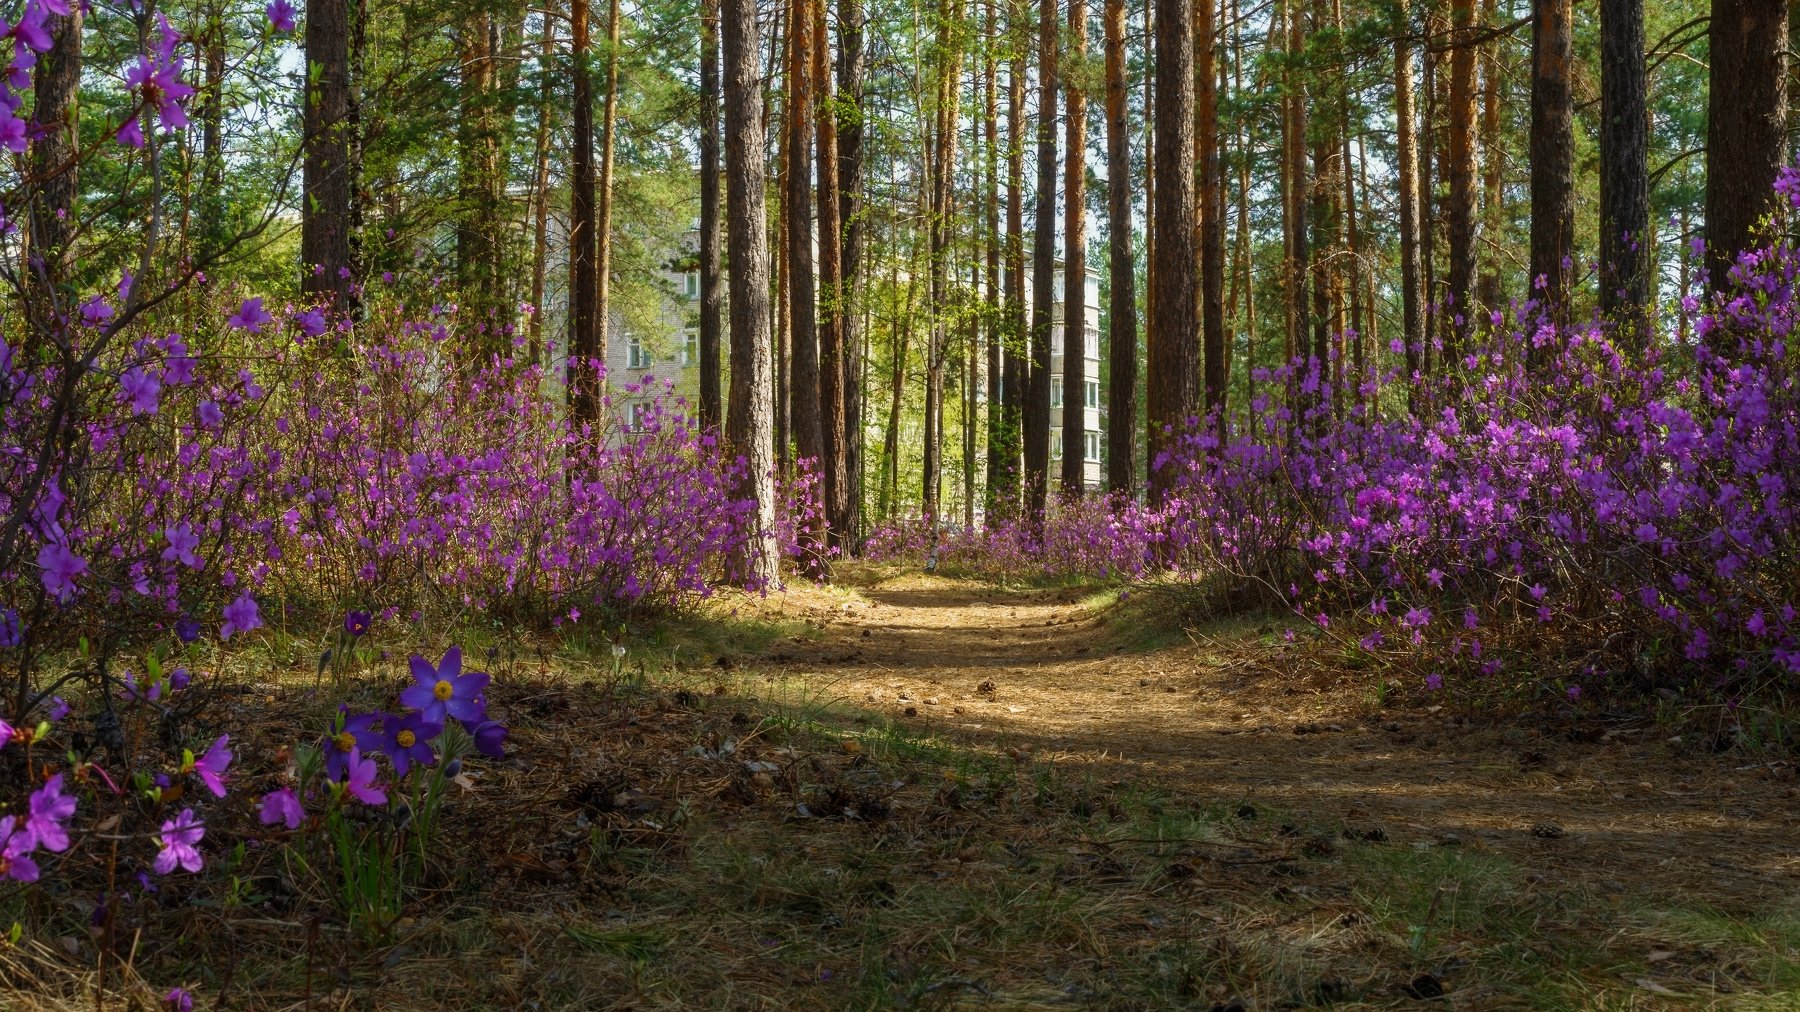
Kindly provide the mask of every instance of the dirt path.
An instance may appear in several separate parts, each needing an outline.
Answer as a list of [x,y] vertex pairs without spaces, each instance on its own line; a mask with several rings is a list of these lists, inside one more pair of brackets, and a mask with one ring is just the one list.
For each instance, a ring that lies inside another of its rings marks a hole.
[[1250,803],[1363,832],[1378,829],[1396,843],[1430,841],[1498,851],[1555,887],[1651,897],[1674,890],[1694,901],[1746,913],[1775,909],[1800,891],[1800,795],[1794,764],[1753,752],[1711,753],[1650,724],[1620,725],[1609,734],[1571,734],[1540,719],[1472,724],[1431,709],[1376,710],[1364,684],[1323,684],[1248,634],[1144,652],[1125,647],[1118,613],[1084,608],[1076,592],[1014,592],[923,576],[905,576],[834,597],[814,592],[792,594],[783,607],[823,624],[823,633],[772,658],[823,692],[890,715],[907,726],[1069,767],[1089,766],[1096,781],[1146,780],[1223,804]]

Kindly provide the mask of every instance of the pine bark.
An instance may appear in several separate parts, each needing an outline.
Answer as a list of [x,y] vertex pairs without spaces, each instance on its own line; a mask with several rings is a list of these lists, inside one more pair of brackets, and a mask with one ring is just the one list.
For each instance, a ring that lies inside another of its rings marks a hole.
[[337,311],[354,312],[353,286],[358,271],[352,254],[354,189],[351,153],[350,13],[348,0],[311,0],[307,3],[304,46],[307,64],[318,68],[317,76],[307,86],[304,121],[303,186],[301,238],[302,292],[311,297],[329,298]]
[[1137,349],[1136,265],[1132,249],[1132,189],[1128,103],[1125,0],[1105,0],[1104,21],[1105,41],[1108,192],[1109,294],[1107,433],[1107,491],[1124,497],[1133,493],[1135,484]]
[[698,326],[700,423],[707,432],[717,432],[723,419],[720,353],[724,293],[720,268],[720,157],[719,0],[702,0],[700,43],[700,221],[698,243],[700,298]]
[[1026,335],[1025,266],[1023,222],[1024,160],[1024,105],[1028,57],[1020,38],[1024,23],[1023,0],[1011,0],[1007,30],[1011,55],[1008,66],[1006,174],[1004,261],[1004,291],[1000,445],[990,452],[989,468],[997,468],[996,507],[1003,518],[1016,515],[1020,507],[1022,439],[1029,371],[1025,349]]
[[1713,0],[1708,36],[1710,76],[1705,207],[1708,283],[1716,291],[1727,287],[1729,271],[1740,252],[1758,243],[1757,221],[1775,207],[1772,186],[1785,157],[1787,117],[1786,59],[1789,31],[1787,4],[1782,0]]
[[[77,93],[82,69],[82,5],[72,3],[69,15],[50,17],[51,49],[39,56],[34,79],[34,118],[42,130],[32,142],[32,167],[38,183],[30,211],[30,260],[41,261],[43,276],[53,287],[70,279],[69,249],[77,220],[79,141]],[[217,95],[208,94],[208,115],[217,119]],[[216,157],[217,141],[213,141],[214,158],[206,160],[209,168],[221,160]]]
[[[817,314],[813,209],[810,162],[814,129],[811,50],[814,39],[811,23],[813,0],[789,0],[789,51],[785,153],[786,165],[785,233],[790,375],[788,392],[789,416],[797,459],[817,468],[823,465],[824,449]],[[801,530],[801,541],[816,553],[825,546],[825,524],[823,516],[811,518]]]
[[1449,195],[1446,218],[1448,269],[1448,301],[1449,327],[1446,334],[1445,361],[1456,362],[1467,345],[1475,322],[1473,299],[1476,267],[1475,229],[1476,213],[1476,165],[1475,150],[1476,112],[1474,71],[1477,49],[1471,40],[1474,29],[1474,0],[1454,0],[1452,7],[1450,98],[1447,114],[1449,147],[1448,177]]
[[771,334],[769,320],[769,250],[766,224],[762,94],[757,61],[760,47],[755,0],[722,0],[723,86],[727,172],[727,223],[730,270],[730,394],[726,433],[727,452],[743,461],[737,494],[756,503],[755,532],[744,554],[742,572],[747,582],[768,585],[779,580],[779,555],[774,539],[774,457],[772,431]]
[[1199,238],[1201,267],[1200,310],[1203,338],[1204,410],[1217,413],[1218,424],[1223,424],[1226,398],[1227,360],[1223,306],[1225,247],[1222,190],[1224,185],[1218,123],[1219,82],[1217,53],[1218,41],[1213,0],[1194,0],[1196,13],[1197,79],[1197,155],[1199,159],[1201,231]]
[[[1199,348],[1198,259],[1193,229],[1181,225],[1160,231],[1149,281],[1155,307],[1149,328],[1146,400],[1150,498],[1159,504],[1171,488],[1173,469],[1153,465],[1198,406]],[[1190,223],[1195,218],[1194,141],[1195,80],[1192,0],[1175,0],[1158,5],[1155,35],[1157,189],[1154,215],[1164,223]]]
[[577,425],[597,421],[599,408],[597,367],[601,364],[594,268],[596,251],[594,202],[596,181],[593,154],[593,108],[588,0],[570,0],[572,80],[572,149],[569,274],[568,396],[572,421]]
[[839,36],[837,124],[839,217],[842,234],[841,288],[844,304],[838,318],[846,354],[845,434],[844,451],[849,489],[847,496],[849,526],[847,536],[854,551],[860,539],[864,464],[863,435],[865,353],[866,339],[861,312],[865,234],[864,207],[863,104],[866,72],[864,51],[863,0],[839,0],[837,25]]
[[810,0],[814,3],[812,64],[817,95],[815,153],[817,191],[820,302],[819,319],[819,402],[823,415],[821,422],[821,466],[828,545],[842,549],[849,529],[848,469],[846,455],[846,384],[843,321],[846,315],[842,273],[842,235],[840,218],[837,119],[831,56],[826,27],[826,0]]
[[533,248],[530,302],[533,310],[527,325],[529,338],[528,353],[530,363],[536,365],[543,361],[543,323],[548,261],[548,242],[550,190],[550,155],[553,109],[551,81],[555,50],[555,26],[556,4],[543,11],[538,60],[539,75],[538,118],[534,150],[533,195]]
[[1650,280],[1648,147],[1643,10],[1643,0],[1602,0],[1600,10],[1602,63],[1600,161],[1600,306],[1602,314],[1612,319],[1630,344],[1639,344],[1647,338]]
[[[1568,303],[1570,268],[1574,251],[1573,157],[1573,106],[1571,84],[1573,61],[1573,0],[1534,0],[1530,148],[1530,215],[1529,282],[1532,297],[1557,319],[1562,319]],[[1533,347],[1528,354],[1533,363],[1543,364],[1552,349]]]
[[1031,519],[1040,521],[1047,505],[1052,386],[1051,353],[1053,322],[1057,194],[1058,38],[1059,21],[1056,0],[1040,0],[1038,48],[1039,105],[1037,127],[1037,180],[1033,242],[1032,302],[1029,391],[1024,414],[1024,468],[1026,508]]
[[[1065,497],[1079,497],[1085,489],[1086,381],[1086,255],[1087,237],[1085,192],[1088,100],[1079,78],[1065,80],[1065,94],[1067,102],[1065,183],[1064,188],[1063,404],[1062,420],[1063,446],[1059,489]],[[1069,58],[1076,65],[1086,57],[1086,0],[1069,0],[1068,28]]]
[[606,63],[606,88],[604,101],[596,217],[594,231],[596,250],[594,263],[596,345],[597,353],[604,357],[610,341],[610,279],[612,271],[612,224],[614,200],[614,165],[615,161],[619,80],[618,68],[620,45],[620,0],[610,0],[608,24],[608,45]]

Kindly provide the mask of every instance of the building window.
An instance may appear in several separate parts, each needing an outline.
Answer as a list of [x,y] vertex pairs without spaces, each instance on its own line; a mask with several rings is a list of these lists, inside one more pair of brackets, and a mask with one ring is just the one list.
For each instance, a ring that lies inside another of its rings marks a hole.
[[1057,432],[1053,434],[1051,453],[1052,459],[1060,460],[1063,453],[1063,438],[1061,432]]
[[683,345],[681,365],[688,367],[698,364],[699,360],[698,339],[698,331],[690,328],[683,331]]
[[1085,407],[1098,409],[1100,405],[1099,398],[1099,385],[1097,381],[1093,380],[1088,380],[1085,385]]
[[1097,328],[1089,327],[1084,330],[1084,354],[1086,358],[1095,359],[1099,358],[1099,332]]
[[1100,438],[1097,432],[1089,431],[1084,434],[1084,446],[1085,460],[1091,462],[1098,462],[1100,458]]
[[653,360],[648,350],[638,336],[633,335],[627,337],[627,369],[646,369],[652,366]]
[[1061,374],[1053,374],[1051,383],[1052,403],[1052,407],[1059,407],[1063,405],[1063,383]]
[[627,429],[631,432],[641,432],[646,428],[650,412],[650,405],[643,402],[633,402],[628,406],[627,421]]
[[684,274],[684,290],[686,297],[690,300],[698,300],[700,296],[700,274],[696,271],[689,271]]

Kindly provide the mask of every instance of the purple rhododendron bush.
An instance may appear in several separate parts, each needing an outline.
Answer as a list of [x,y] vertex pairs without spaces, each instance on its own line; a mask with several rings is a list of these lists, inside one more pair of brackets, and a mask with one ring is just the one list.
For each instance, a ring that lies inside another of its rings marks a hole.
[[872,561],[918,565],[931,556],[935,541],[938,572],[1004,581],[1083,581],[1120,582],[1142,578],[1160,568],[1152,549],[1161,532],[1161,514],[1134,501],[1109,498],[1062,499],[1055,502],[1042,524],[1019,518],[992,518],[985,526],[942,529],[935,536],[933,526],[919,520],[881,524],[869,534],[863,554]]
[[1320,383],[1317,369],[1294,369],[1263,378],[1307,406],[1297,414],[1260,398],[1256,424],[1221,436],[1211,427],[1188,433],[1162,464],[1174,472],[1161,538],[1193,570],[1215,569],[1254,583],[1336,645],[1398,662],[1430,688],[1495,686],[1578,699],[1594,692],[1695,689],[1734,705],[1746,697],[1775,703],[1800,673],[1800,540],[1793,496],[1800,483],[1800,405],[1791,347],[1799,257],[1785,245],[1743,256],[1733,273],[1737,291],[1710,306],[1684,301],[1700,343],[1642,351],[1600,322],[1561,330],[1527,310],[1511,321],[1496,319],[1489,340],[1454,382],[1420,384],[1410,391],[1416,411],[1372,410],[1373,388],[1337,393]]

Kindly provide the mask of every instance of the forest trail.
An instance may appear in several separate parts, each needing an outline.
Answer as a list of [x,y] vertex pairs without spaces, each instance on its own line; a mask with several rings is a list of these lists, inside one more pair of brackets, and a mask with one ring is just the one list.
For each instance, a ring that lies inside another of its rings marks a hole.
[[1365,678],[1303,672],[1249,624],[1159,648],[1134,647],[1117,607],[1089,606],[1081,590],[1009,590],[925,575],[905,575],[834,596],[812,591],[790,593],[782,607],[822,626],[817,636],[781,645],[768,659],[822,695],[885,714],[909,729],[1050,763],[1100,786],[1119,781],[1146,782],[1230,807],[1248,804],[1314,822],[1341,823],[1347,835],[1415,846],[1458,846],[1500,853],[1543,879],[1546,888],[1578,888],[1597,896],[1677,892],[1722,908],[1765,910],[1800,891],[1800,796],[1794,764],[1747,749],[1714,755],[1703,744],[1646,721],[1562,724],[1542,717],[1461,719],[1438,707],[1376,707]]

